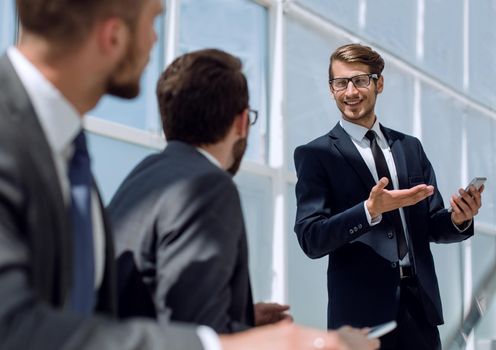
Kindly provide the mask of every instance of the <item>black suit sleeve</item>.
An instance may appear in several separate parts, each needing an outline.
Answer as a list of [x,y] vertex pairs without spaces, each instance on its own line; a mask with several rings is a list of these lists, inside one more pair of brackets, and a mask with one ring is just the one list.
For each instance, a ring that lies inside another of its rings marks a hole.
[[[370,230],[366,215],[363,200],[343,211],[337,211],[333,202],[333,195],[330,188],[330,180],[320,158],[320,150],[306,146],[302,146],[295,149],[294,158],[298,180],[296,186],[297,209],[295,229],[300,245],[305,253],[311,258],[319,258],[328,254],[348,243]],[[354,227],[361,227],[357,232],[349,230]]]
[[156,250],[157,260],[156,264],[157,284],[154,297],[158,315],[162,319],[170,316],[174,320],[208,325],[220,333],[229,333],[246,329],[249,325],[240,322],[245,314],[244,305],[251,307],[251,297],[247,304],[247,293],[249,289],[249,281],[247,273],[246,238],[238,193],[231,179],[225,174],[216,173],[205,175],[175,186],[174,192],[165,195],[156,225],[159,239]]

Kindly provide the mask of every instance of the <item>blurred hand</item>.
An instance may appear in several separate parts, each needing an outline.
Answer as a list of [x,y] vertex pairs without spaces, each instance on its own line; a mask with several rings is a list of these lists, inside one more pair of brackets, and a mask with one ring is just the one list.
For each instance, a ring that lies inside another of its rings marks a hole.
[[372,218],[375,218],[383,213],[407,206],[413,205],[430,196],[434,193],[434,187],[430,185],[420,184],[409,189],[395,190],[389,190],[385,189],[389,182],[387,178],[383,176],[372,189],[366,204],[368,210]]
[[468,192],[460,188],[458,191],[460,196],[452,195],[450,202],[452,209],[451,219],[456,225],[460,225],[467,221],[472,219],[478,212],[482,205],[481,200],[481,195],[484,190],[484,185],[482,185],[478,191],[473,185],[469,187]]
[[366,338],[367,330],[360,330],[349,327],[344,327],[336,331],[327,332],[303,327],[284,321],[276,324],[260,327],[253,328],[247,331],[231,335],[220,336],[220,339],[223,350],[328,350],[374,350],[379,348],[379,340]]
[[285,312],[291,307],[288,305],[283,305],[275,303],[263,303],[261,302],[254,305],[255,322],[255,326],[261,326],[270,324],[278,322],[284,320],[292,321],[293,319],[290,315]]
[[340,327],[337,332],[340,338],[340,345],[335,348],[340,350],[371,349],[379,349],[379,341],[374,338],[375,342],[371,342],[367,337],[369,330],[368,328],[360,329],[353,328],[348,326]]

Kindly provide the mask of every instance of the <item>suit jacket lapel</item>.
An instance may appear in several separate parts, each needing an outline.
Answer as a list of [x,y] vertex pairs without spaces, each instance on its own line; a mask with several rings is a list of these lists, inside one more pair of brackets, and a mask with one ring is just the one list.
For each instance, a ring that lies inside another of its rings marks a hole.
[[353,143],[349,135],[344,130],[338,122],[335,127],[330,131],[329,135],[334,145],[343,156],[350,166],[358,175],[362,182],[367,193],[368,193],[375,184],[374,179],[370,171],[365,162]]
[[[65,290],[69,284],[72,259],[72,238],[67,209],[64,203],[63,197],[51,151],[33,107],[26,92],[6,55],[0,58],[0,84],[5,87],[0,93],[1,105],[7,108],[5,115],[13,120],[14,124],[18,125],[24,137],[19,143],[28,162],[33,164],[32,168],[33,172],[32,176],[37,176],[45,188],[39,188],[47,196],[46,201],[51,207],[52,221],[57,230],[46,230],[47,237],[33,237],[33,254],[39,254],[39,259],[46,259],[44,245],[52,245],[57,248],[59,270],[55,278],[60,281],[59,288],[60,297],[64,298]],[[32,263],[35,271],[43,265],[35,256]]]

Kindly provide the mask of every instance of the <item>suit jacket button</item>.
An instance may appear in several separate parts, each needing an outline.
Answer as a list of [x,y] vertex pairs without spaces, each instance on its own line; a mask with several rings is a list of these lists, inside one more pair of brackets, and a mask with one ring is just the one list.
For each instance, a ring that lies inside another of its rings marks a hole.
[[394,235],[392,232],[388,232],[387,235],[388,238],[391,239],[395,236]]
[[359,224],[358,227],[360,229],[362,229],[363,225],[362,227],[362,224]]
[[355,226],[353,230],[355,231],[353,232],[358,232],[358,228]]
[[352,230],[351,228],[349,231],[350,234],[353,234],[354,232],[353,228]]
[[392,268],[396,268],[397,267],[397,263],[396,262],[392,262],[391,265]]

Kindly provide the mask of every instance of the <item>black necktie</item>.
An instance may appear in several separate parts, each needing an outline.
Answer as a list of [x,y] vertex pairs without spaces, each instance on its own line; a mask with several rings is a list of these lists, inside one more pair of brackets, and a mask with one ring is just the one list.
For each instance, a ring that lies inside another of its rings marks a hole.
[[73,234],[73,282],[70,301],[73,310],[79,314],[88,315],[92,313],[94,305],[95,294],[94,281],[94,259],[93,232],[91,212],[91,200],[92,178],[90,165],[90,161],[87,149],[85,136],[82,130],[74,140],[74,154],[69,165],[69,177],[71,189],[71,211]]
[[[369,130],[365,135],[370,141],[370,145],[375,164],[379,180],[383,177],[387,177],[389,181],[388,185],[385,187],[389,190],[394,190],[393,185],[388,166],[386,160],[382,151],[377,141],[377,135],[373,130]],[[400,210],[396,209],[388,213],[392,220],[397,241],[398,255],[400,260],[404,258],[408,251],[408,249],[399,211]]]

